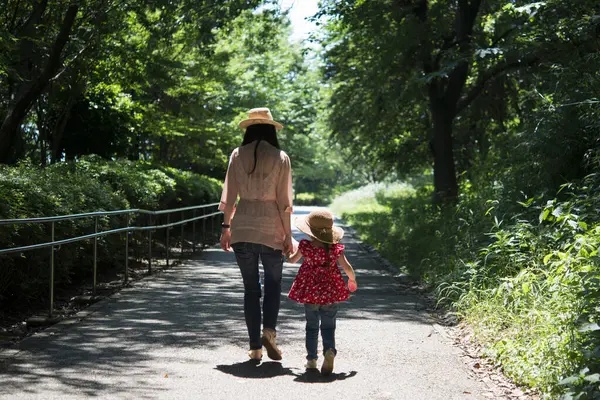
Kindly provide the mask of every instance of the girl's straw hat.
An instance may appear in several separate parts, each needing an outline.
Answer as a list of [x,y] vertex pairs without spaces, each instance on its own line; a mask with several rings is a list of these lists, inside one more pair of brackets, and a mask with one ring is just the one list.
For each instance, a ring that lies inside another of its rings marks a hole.
[[283,125],[273,120],[272,114],[268,108],[255,108],[248,111],[248,119],[242,121],[239,125],[240,129],[245,129],[249,126],[257,124],[269,124],[275,126],[276,130],[278,131],[282,129]]
[[295,223],[299,230],[311,237],[324,243],[333,244],[338,243],[342,238],[344,234],[343,229],[333,225],[334,218],[332,213],[327,210],[315,210],[306,216],[296,217]]

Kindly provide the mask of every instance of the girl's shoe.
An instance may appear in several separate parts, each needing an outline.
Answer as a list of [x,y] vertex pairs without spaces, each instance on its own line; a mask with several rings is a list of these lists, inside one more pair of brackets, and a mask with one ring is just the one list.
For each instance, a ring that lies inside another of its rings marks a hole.
[[273,360],[281,360],[282,358],[281,352],[276,344],[276,333],[273,329],[265,328],[263,330],[263,334],[261,338],[261,344],[266,348],[268,357]]
[[250,350],[248,351],[248,355],[250,359],[260,361],[262,358],[262,350],[260,349],[256,349],[254,350]]
[[312,360],[307,360],[307,362],[305,366],[306,369],[318,369],[317,363],[317,359],[310,359]]
[[321,369],[321,374],[325,375],[329,375],[333,372],[334,366],[334,362],[335,354],[333,350],[329,349],[325,352],[324,356],[324,360]]

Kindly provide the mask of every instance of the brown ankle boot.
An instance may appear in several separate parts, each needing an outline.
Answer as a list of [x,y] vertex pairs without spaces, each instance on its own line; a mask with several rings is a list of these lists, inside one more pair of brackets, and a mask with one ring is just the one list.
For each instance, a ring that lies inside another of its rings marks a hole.
[[321,373],[326,376],[331,374],[333,372],[334,366],[334,362],[335,354],[333,350],[329,349],[325,352],[324,356],[324,360],[321,369]]
[[282,358],[281,352],[276,344],[276,333],[273,329],[265,328],[263,330],[263,334],[261,338],[261,344],[266,348],[268,357],[273,360],[281,360]]

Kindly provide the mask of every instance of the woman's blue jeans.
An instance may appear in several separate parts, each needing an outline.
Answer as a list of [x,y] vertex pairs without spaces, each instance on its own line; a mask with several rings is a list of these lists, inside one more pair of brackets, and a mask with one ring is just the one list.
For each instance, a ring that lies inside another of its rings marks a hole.
[[336,354],[335,343],[335,337],[336,319],[338,308],[337,302],[329,305],[309,304],[305,304],[306,330],[306,338],[307,360],[318,359],[317,353],[319,333],[320,328],[323,345],[323,354],[330,349]]
[[[232,245],[242,275],[244,286],[244,313],[250,341],[250,349],[259,349],[263,347],[260,342],[261,332],[261,317],[263,327],[275,330],[276,328],[280,305],[283,258],[282,251],[260,244],[244,242],[240,242]],[[259,271],[259,257],[262,263],[264,272],[264,296],[262,308],[262,318],[260,300],[262,294]]]

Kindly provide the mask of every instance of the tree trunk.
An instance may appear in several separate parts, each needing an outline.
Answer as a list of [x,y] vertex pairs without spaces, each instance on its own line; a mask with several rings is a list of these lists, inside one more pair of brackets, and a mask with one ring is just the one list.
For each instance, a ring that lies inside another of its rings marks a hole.
[[59,33],[52,47],[49,57],[43,70],[37,78],[33,80],[30,85],[19,92],[14,102],[9,106],[5,118],[0,127],[0,163],[4,163],[10,160],[10,154],[16,141],[19,127],[35,101],[43,92],[52,77],[60,67],[61,61],[60,57],[63,49],[68,41],[79,7],[78,5],[70,5],[63,20]]
[[[456,203],[458,195],[458,187],[454,160],[452,132],[454,119],[460,110],[458,106],[469,72],[472,55],[471,45],[473,29],[481,4],[483,0],[458,0],[453,36],[449,38],[444,46],[452,46],[454,42],[458,47],[458,57],[454,67],[444,78],[434,78],[429,84],[428,93],[433,124],[433,137],[430,144],[434,159],[434,203],[442,205]],[[428,13],[427,2],[422,1],[414,11],[425,27],[421,42],[421,59],[423,63],[423,73],[430,74],[440,71],[440,56],[433,56],[431,46],[432,41],[427,34],[427,27]]]
[[159,142],[159,160],[163,163],[168,163],[168,156],[169,144],[170,144],[166,138],[167,137],[161,136]]
[[63,148],[62,143],[65,129],[70,118],[72,110],[75,105],[78,98],[82,91],[80,85],[76,82],[71,86],[75,88],[71,93],[63,111],[60,115],[57,122],[53,128],[50,135],[51,147],[51,163],[53,164],[60,161],[62,157],[62,150]]
[[[47,167],[47,144],[48,136],[47,129],[44,123],[44,116],[40,106],[37,110],[37,120],[38,140],[40,151],[40,163],[42,167]],[[36,145],[37,148],[37,142]]]
[[44,169],[47,165],[47,143],[45,139],[41,139],[40,142],[40,157],[41,165]]
[[441,107],[432,106],[433,134],[432,148],[434,159],[434,204],[443,204],[454,203],[457,199],[458,193],[458,189],[454,159],[452,134],[454,115]]
[[72,108],[73,107],[73,103],[70,99],[65,110],[61,115],[58,122],[55,126],[51,133],[52,147],[52,164],[60,161],[62,154],[62,140],[65,129],[68,121],[70,117]]

